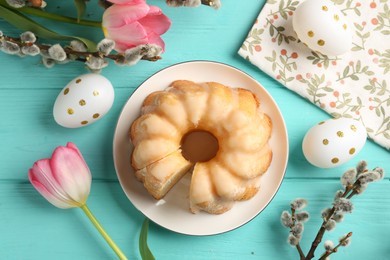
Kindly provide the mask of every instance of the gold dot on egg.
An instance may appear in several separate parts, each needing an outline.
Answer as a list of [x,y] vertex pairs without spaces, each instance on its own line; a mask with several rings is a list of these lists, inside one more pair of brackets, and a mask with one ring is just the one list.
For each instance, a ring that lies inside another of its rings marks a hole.
[[319,46],[323,46],[325,43],[325,41],[321,39],[319,40],[317,41],[319,42],[317,42]]
[[81,82],[81,79],[77,79],[76,82],[77,84]]
[[355,153],[356,149],[355,148],[351,148],[349,151],[350,156],[351,155]]
[[86,105],[86,101],[83,99],[82,98],[79,102],[79,105],[82,106]]
[[329,144],[329,140],[327,139],[323,139],[323,143],[324,145],[328,145]]
[[67,111],[68,114],[70,115],[74,114],[74,110],[72,108],[68,108]]
[[351,125],[350,127],[352,131],[356,132],[357,130],[356,126],[355,125]]
[[314,36],[314,32],[312,31],[308,31],[308,33],[307,33],[309,37],[313,37]]
[[336,13],[334,16],[334,20],[337,21],[339,20],[339,17]]
[[100,115],[99,113],[95,113],[93,116],[94,119],[98,118]]
[[323,121],[318,124],[319,125],[321,125],[325,123],[324,121]]
[[338,163],[339,161],[340,160],[336,157],[332,158],[331,162],[334,164]]
[[328,11],[328,7],[326,6],[322,6],[322,10],[324,11]]
[[347,25],[345,24],[343,24],[344,31],[345,30],[347,29]]
[[85,125],[89,123],[87,122],[89,121],[85,120],[80,123],[83,125]]
[[344,133],[341,131],[337,131],[337,136],[340,137],[344,137]]
[[66,88],[64,91],[64,95],[67,95],[69,92],[69,88]]
[[93,93],[94,96],[98,96],[99,94],[100,93],[96,90],[94,90]]

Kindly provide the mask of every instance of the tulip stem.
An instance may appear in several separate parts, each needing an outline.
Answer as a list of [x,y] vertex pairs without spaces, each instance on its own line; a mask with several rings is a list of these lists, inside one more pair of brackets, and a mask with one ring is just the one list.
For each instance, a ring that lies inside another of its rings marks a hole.
[[84,212],[96,228],[106,241],[116,254],[121,260],[127,260],[127,258],[124,254],[111,238],[108,234],[103,228],[95,217],[89,209],[87,205],[86,204],[80,207]]

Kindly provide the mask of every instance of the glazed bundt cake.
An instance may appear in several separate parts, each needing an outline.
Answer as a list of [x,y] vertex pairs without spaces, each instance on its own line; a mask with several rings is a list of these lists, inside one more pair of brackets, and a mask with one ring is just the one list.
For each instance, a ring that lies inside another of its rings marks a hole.
[[[164,91],[159,91],[152,93],[144,100],[141,111],[141,116],[132,123],[129,133],[134,148],[131,158],[131,164],[134,169],[137,179],[142,182],[149,193],[156,199],[162,199],[167,193],[187,172],[192,171],[189,199],[190,210],[195,213],[200,210],[215,214],[219,214],[225,212],[231,208],[234,201],[246,200],[251,198],[259,191],[261,175],[267,171],[272,159],[272,151],[268,143],[272,129],[272,123],[269,117],[260,110],[260,103],[256,96],[248,90],[237,88],[231,88],[215,82],[209,82],[200,84],[184,80],[179,80],[174,82]],[[183,156],[182,149],[183,135],[199,130],[209,132],[216,138],[219,147],[214,157],[207,161],[190,161]]]

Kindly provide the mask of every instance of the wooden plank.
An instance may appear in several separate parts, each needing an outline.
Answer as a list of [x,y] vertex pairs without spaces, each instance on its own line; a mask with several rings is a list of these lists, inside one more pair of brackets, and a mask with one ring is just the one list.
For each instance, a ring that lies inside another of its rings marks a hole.
[[[274,199],[264,211],[249,223],[233,231],[214,236],[196,237],[177,234],[151,223],[150,227],[149,242],[152,251],[158,259],[246,259],[297,259],[297,252],[285,242],[289,231],[282,227],[279,220],[280,213],[288,207],[290,201],[301,196],[309,200],[308,210],[311,214],[311,220],[306,224],[302,242],[303,251],[307,251],[320,223],[320,211],[331,204],[334,193],[340,186],[337,180],[286,180]],[[0,259],[45,259],[49,258],[64,259],[115,259],[114,255],[104,241],[79,209],[63,210],[53,207],[38,194],[29,183],[12,181],[0,181],[0,210],[1,214],[0,229],[1,234]],[[335,239],[350,231],[354,232],[351,245],[347,248],[342,248],[331,259],[369,259],[372,255],[387,256],[388,248],[386,243],[390,229],[389,180],[377,183],[371,184],[366,192],[359,197],[354,198],[355,208],[354,212],[345,216],[345,221],[339,224],[335,231],[326,233],[324,239]],[[125,196],[117,182],[94,181],[88,203],[90,208],[107,231],[130,259],[140,259],[138,252],[138,237],[143,218],[142,214],[135,209]],[[321,245],[316,253],[317,257],[323,250]]]

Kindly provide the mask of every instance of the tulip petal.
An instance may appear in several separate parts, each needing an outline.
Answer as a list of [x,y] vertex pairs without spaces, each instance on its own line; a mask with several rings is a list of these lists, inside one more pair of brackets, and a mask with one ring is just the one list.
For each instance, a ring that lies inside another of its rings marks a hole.
[[34,163],[33,167],[30,169],[31,175],[31,177],[34,177],[34,180],[39,182],[44,186],[45,186],[48,191],[59,199],[64,201],[68,201],[69,200],[68,196],[64,190],[62,189],[54,178],[50,167],[50,160],[48,159],[43,159]]
[[29,179],[32,184],[42,196],[46,198],[49,202],[56,206],[60,208],[69,208],[77,206],[77,202],[70,200],[65,192],[61,188],[53,177],[50,168],[49,159],[44,159],[37,161],[29,171],[28,175]]
[[140,44],[144,44],[148,43],[148,40],[146,32],[141,24],[137,22],[133,22],[135,23],[125,25],[121,27],[117,28],[111,28],[108,33],[107,38],[113,39],[116,43],[120,44],[124,44],[130,48],[130,47],[134,47]]
[[45,188],[47,187],[35,179],[35,175],[33,173],[31,169],[30,168],[29,175],[29,179],[31,183],[38,192],[47,200],[53,205],[59,208],[65,209],[75,207],[75,206],[62,200],[55,196]]
[[92,178],[88,167],[83,158],[79,156],[79,152],[67,147],[60,146],[56,148],[52,155],[52,159],[50,160],[50,164],[52,171],[53,176],[58,183],[70,198],[75,201],[81,204],[81,205],[85,203],[90,192],[91,178]]
[[164,42],[159,35],[152,33],[148,36],[148,43],[151,44],[155,44],[162,47],[163,51],[165,51],[165,44]]
[[145,3],[142,3],[134,5],[113,5],[106,10],[103,15],[102,20],[102,26],[109,30],[112,28],[120,27],[124,25],[133,23],[133,22],[137,21],[148,14],[150,7]]
[[162,14],[162,13],[161,9],[157,8],[158,7],[151,6],[150,10],[147,16],[144,17],[139,20],[139,23],[146,27],[148,32],[149,30],[159,35],[163,34],[169,29],[171,25],[171,21],[170,20],[166,15]]

